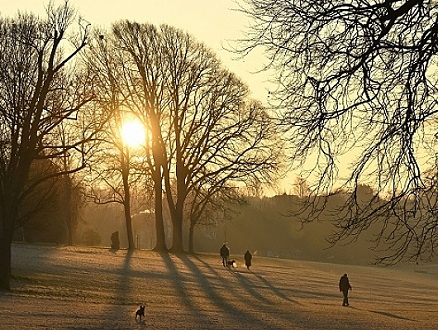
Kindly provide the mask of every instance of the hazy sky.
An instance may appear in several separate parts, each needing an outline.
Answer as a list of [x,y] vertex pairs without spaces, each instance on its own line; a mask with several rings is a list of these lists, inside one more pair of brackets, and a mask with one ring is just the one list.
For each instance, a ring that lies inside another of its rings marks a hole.
[[[236,60],[236,55],[224,49],[229,43],[243,37],[243,32],[249,23],[249,18],[236,10],[238,6],[234,0],[124,0],[120,1],[108,0],[70,0],[70,5],[77,9],[78,14],[95,26],[108,26],[112,23],[122,19],[127,19],[141,23],[152,23],[157,25],[163,23],[182,29],[212,49],[221,60],[226,68],[237,75],[250,87],[253,97],[263,102],[267,100],[269,84],[267,81],[269,77],[266,73],[254,73],[262,68],[264,59],[261,53],[251,55],[243,60]],[[45,18],[45,9],[50,0],[0,0],[0,15],[9,17],[15,16],[18,11],[30,12]],[[285,191],[290,191],[290,184],[283,183]],[[63,3],[65,0],[54,0],[55,5]]]
[[[252,74],[261,68],[263,59],[258,54],[239,62],[235,60],[236,55],[222,49],[229,42],[243,37],[242,33],[249,21],[247,17],[236,10],[239,6],[232,0],[125,0],[121,1],[105,0],[70,0],[70,4],[77,9],[78,13],[93,25],[98,26],[108,26],[119,19],[127,19],[143,23],[159,24],[164,23],[183,29],[208,46],[215,52],[229,70],[235,73],[250,86],[254,97],[262,101],[266,100],[268,84],[266,74]],[[28,11],[43,16],[49,0],[0,0],[0,13],[4,16],[13,16],[19,11]],[[55,4],[63,3],[63,0],[54,0]]]

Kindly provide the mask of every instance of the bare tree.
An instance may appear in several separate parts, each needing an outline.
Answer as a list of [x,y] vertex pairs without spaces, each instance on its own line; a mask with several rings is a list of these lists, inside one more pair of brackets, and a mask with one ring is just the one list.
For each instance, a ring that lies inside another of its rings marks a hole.
[[[116,114],[107,124],[103,129],[99,137],[99,141],[97,148],[89,162],[89,171],[85,178],[87,182],[87,197],[92,199],[97,204],[103,204],[116,203],[122,205],[124,214],[128,246],[128,250],[132,250],[135,248],[132,225],[132,189],[137,186],[142,179],[139,175],[133,172],[133,156],[128,146],[124,145],[120,132],[121,119]],[[114,109],[113,114],[119,111]]]
[[69,39],[67,33],[76,14],[66,2],[58,8],[49,6],[47,10],[47,18],[43,20],[29,14],[20,14],[12,19],[0,17],[0,49],[0,124],[0,243],[0,289],[9,289],[9,279],[11,268],[11,246],[15,222],[23,199],[45,180],[62,173],[61,167],[57,167],[60,171],[27,185],[31,164],[42,159],[49,159],[54,162],[68,152],[77,162],[77,166],[70,168],[70,173],[83,167],[86,132],[82,130],[79,140],[72,141],[67,145],[59,142],[56,129],[60,123],[76,119],[81,109],[93,96],[89,91],[93,84],[84,83],[85,76],[81,76],[77,67],[72,66],[76,56],[86,44],[87,25],[80,25],[73,38]]
[[[371,227],[380,227],[375,243],[386,251],[380,261],[395,262],[405,259],[429,258],[434,255],[434,249],[438,241],[435,202],[430,200],[430,186],[425,185],[424,174],[429,167],[436,167],[435,132],[434,125],[437,119],[437,76],[433,74],[436,64],[438,24],[437,20],[438,2],[416,0],[348,1],[305,1],[242,0],[242,10],[255,20],[248,32],[245,47],[238,49],[244,54],[262,46],[268,58],[267,68],[274,69],[278,74],[278,90],[272,93],[272,103],[278,107],[284,128],[294,149],[294,160],[302,167],[311,155],[315,161],[302,176],[308,178],[310,171],[317,179],[313,196],[330,193],[335,185],[352,192],[345,205],[345,217],[338,223],[339,233],[333,237],[334,242]],[[361,184],[371,184],[376,190],[368,208],[357,207],[357,187]]]
[[[96,72],[100,72],[99,79],[102,89],[100,100],[103,107],[113,108],[116,113],[122,108],[134,115],[142,122],[147,130],[143,159],[143,173],[152,180],[154,188],[154,207],[156,227],[156,244],[154,250],[161,251],[167,250],[165,236],[162,199],[163,193],[162,164],[164,160],[161,139],[161,125],[160,121],[162,109],[164,82],[160,57],[159,41],[154,26],[148,26],[140,37],[135,34],[135,30],[140,25],[122,22],[114,25],[111,32],[105,31],[96,31],[101,36],[91,48],[88,60]],[[113,141],[113,145],[117,146],[121,142],[119,138],[118,141]],[[120,166],[120,157],[118,162]]]
[[213,227],[217,227],[218,223],[217,214],[219,213],[231,212],[230,208],[234,205],[243,205],[247,204],[247,200],[239,190],[234,187],[226,186],[227,180],[214,182],[214,185],[206,184],[202,184],[198,187],[193,187],[186,201],[186,208],[187,218],[189,221],[189,237],[188,250],[190,253],[194,253],[194,231],[196,226]]
[[[131,186],[135,186],[139,180],[139,176],[132,173],[132,164],[133,156],[129,147],[123,139],[122,134],[123,125],[132,113],[126,106],[125,101],[128,92],[123,85],[123,77],[118,66],[123,66],[123,60],[118,55],[114,48],[114,41],[109,34],[102,30],[95,29],[92,40],[83,57],[89,69],[96,78],[95,85],[99,87],[96,97],[98,106],[105,111],[112,114],[100,133],[92,160],[89,164],[90,172],[86,179],[90,181],[88,195],[98,204],[117,203],[123,206],[128,245],[128,250],[135,249],[132,224]],[[107,189],[101,189],[103,184]],[[93,186],[100,187],[94,190]]]
[[[184,207],[188,196],[196,187],[213,188],[243,185],[250,185],[255,182],[272,182],[280,165],[280,145],[275,137],[275,128],[266,110],[259,103],[249,100],[247,87],[236,76],[225,69],[211,51],[187,34],[175,29],[165,26],[161,28],[164,42],[164,54],[167,61],[168,95],[170,101],[168,107],[170,123],[168,153],[174,157],[167,157],[164,175],[167,199],[173,223],[173,240],[172,251],[184,251],[183,233]],[[172,178],[176,182],[174,191],[171,185]]]
[[[68,230],[68,244],[73,246],[76,228],[78,226],[80,210],[84,206],[83,191],[84,186],[81,181],[81,178],[77,176],[77,169],[82,168],[82,164],[88,161],[84,158],[91,153],[85,150],[84,144],[81,159],[77,159],[77,155],[68,152],[69,146],[82,139],[83,134],[86,130],[83,129],[86,122],[82,119],[76,118],[76,113],[74,120],[75,124],[61,122],[57,127],[56,138],[59,140],[60,148],[67,151],[52,161],[54,165],[60,168],[57,172],[62,173],[62,189],[58,192],[63,200],[62,217]],[[91,144],[86,149],[91,149]]]

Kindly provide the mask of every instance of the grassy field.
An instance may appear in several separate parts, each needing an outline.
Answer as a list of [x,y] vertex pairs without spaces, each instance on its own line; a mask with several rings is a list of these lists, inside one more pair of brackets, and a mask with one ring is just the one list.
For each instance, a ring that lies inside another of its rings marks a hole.
[[[251,272],[242,265],[243,256],[231,256],[238,261],[237,269],[229,270],[223,267],[219,256],[203,254],[197,255],[183,255],[161,254],[150,251],[137,251],[130,253],[124,250],[114,251],[80,247],[54,247],[17,244],[13,246],[13,271],[12,292],[0,292],[0,329],[8,330],[27,329],[262,329],[398,329],[438,329],[438,267],[433,265],[386,268],[331,264],[254,257]],[[339,292],[338,285],[339,277],[344,273],[348,273],[353,289],[350,294],[350,307],[342,307],[342,296]],[[141,302],[146,304],[146,317],[141,321],[135,319],[135,312]]]

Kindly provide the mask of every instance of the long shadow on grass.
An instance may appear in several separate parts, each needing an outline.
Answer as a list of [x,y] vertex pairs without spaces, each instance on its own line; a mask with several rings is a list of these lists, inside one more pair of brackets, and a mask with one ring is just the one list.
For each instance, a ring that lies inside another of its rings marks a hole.
[[117,280],[118,285],[115,290],[115,301],[122,303],[124,303],[125,298],[130,291],[132,286],[130,277],[131,265],[130,265],[133,253],[133,251],[128,250],[125,255],[121,269],[118,281]]
[[[197,258],[200,261],[205,264],[213,275],[218,276],[218,280],[215,283],[219,282],[224,284],[218,288],[214,286],[203,271],[196,265],[185,255],[182,254],[177,256],[186,266],[191,272],[198,284],[199,284],[202,291],[209,300],[211,305],[216,307],[217,311],[223,313],[227,319],[236,324],[241,324],[243,319],[251,324],[262,324],[263,320],[254,316],[248,312],[249,308],[241,309],[226,298],[226,296],[234,293],[231,291],[227,291],[228,287],[226,284],[226,280],[219,277],[223,276],[219,274],[209,265]],[[180,281],[184,281],[184,277],[181,276],[175,284],[177,286],[181,286]],[[192,311],[197,314],[202,314],[201,310],[197,309]],[[224,294],[219,294],[221,290]],[[267,329],[270,325],[266,324]],[[191,304],[190,306],[195,306],[195,304]]]
[[256,289],[256,285],[253,281],[252,282],[248,276],[243,275],[236,271],[230,270],[231,273],[236,276],[238,280],[241,285],[246,291],[250,295],[264,303],[268,304],[273,305],[276,303],[265,296],[261,294],[259,290]]
[[[110,250],[110,252],[114,254],[114,258],[117,258],[116,253],[125,253],[120,268],[115,270],[114,269],[106,271],[115,274],[116,284],[114,290],[114,297],[111,299],[117,303],[107,305],[109,306],[107,310],[103,315],[116,315],[120,314],[120,305],[127,305],[133,303],[129,299],[132,288],[131,275],[131,262],[133,254],[133,251],[126,250]],[[87,327],[87,329],[114,329],[114,318],[99,318],[99,324],[92,327]],[[84,329],[84,327],[80,325],[68,328],[69,330]],[[143,321],[138,325],[143,327],[147,325]],[[134,319],[134,312],[132,316]]]
[[[192,272],[195,276],[201,280],[200,283],[205,293],[209,293],[215,289],[206,276],[206,274],[201,271],[187,256],[179,256],[180,258]],[[221,285],[219,291],[227,292],[236,295],[236,292],[233,292],[232,285],[227,278],[223,277],[223,272],[218,272],[209,264],[195,256],[194,257],[196,260],[204,265],[218,280]],[[266,304],[273,304],[273,302],[267,298],[262,295],[257,291],[252,288],[248,280],[245,279],[241,276],[228,268],[224,268],[224,270],[237,277],[243,288],[251,294],[255,298]],[[243,299],[247,300],[248,298],[246,295]],[[223,297],[222,299],[226,301]]]
[[[117,285],[114,292],[114,300],[118,303],[110,306],[107,312],[110,315],[115,315],[121,312],[119,310],[119,305],[129,304],[125,297],[130,297],[129,293],[131,290],[132,284],[130,278],[131,262],[133,251],[127,250],[125,253],[124,259],[118,276],[116,281]],[[111,329],[114,325],[112,320],[107,320],[103,325],[105,329]],[[102,329],[102,324],[99,324],[98,329]],[[109,250],[114,253],[118,251]]]
[[388,312],[378,311],[370,310],[370,312],[386,316],[393,318],[398,319],[406,320],[415,322],[417,321],[409,318],[408,318],[393,314]]
[[[244,289],[253,297],[263,303],[271,305],[276,304],[274,302],[263,295],[256,289],[256,284],[253,283],[248,277],[241,274],[238,271],[231,268],[225,268],[224,270],[228,271],[230,274],[234,275],[241,284]],[[215,270],[211,265],[207,263],[203,260],[194,255],[194,258],[204,265],[207,268],[218,277],[222,277],[223,275]],[[249,297],[241,297],[246,300]],[[226,290],[226,287],[223,288]]]
[[275,295],[280,298],[285,300],[296,304],[300,304],[299,302],[291,298],[284,294],[283,290],[281,290],[276,287],[264,277],[256,272],[251,270],[247,273],[254,275],[254,277],[258,279],[262,284],[257,284],[249,279],[249,277],[244,276],[242,273],[231,268],[230,271],[232,273],[241,281],[246,284],[246,288],[252,292],[256,291],[257,286],[262,289],[269,289]]
[[373,313],[378,314],[389,317],[397,319],[406,320],[408,321],[417,322],[417,320],[401,316],[391,313],[382,311],[370,310],[363,309],[355,307],[350,306],[347,308],[363,311],[367,311]]
[[[188,308],[191,308],[192,315],[198,315],[203,313],[200,310],[194,309],[195,303],[190,297],[190,293],[185,287],[185,283],[187,278],[180,273],[177,268],[174,262],[171,258],[169,254],[165,253],[162,253],[161,256],[166,266],[169,271],[170,279],[172,279],[174,288],[177,292],[177,296],[181,299],[181,303]],[[214,326],[211,321],[207,318],[203,318],[203,322],[208,323],[209,327],[214,328]]]
[[300,303],[290,298],[284,294],[281,290],[277,288],[261,275],[254,272],[252,272],[256,278],[257,278],[268,288],[276,295],[281,298],[290,302],[292,302],[298,304]]

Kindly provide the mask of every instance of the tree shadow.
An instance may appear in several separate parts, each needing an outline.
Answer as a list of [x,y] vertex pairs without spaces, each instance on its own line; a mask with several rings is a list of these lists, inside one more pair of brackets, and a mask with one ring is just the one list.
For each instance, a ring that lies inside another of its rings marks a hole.
[[[183,282],[186,280],[196,281],[205,296],[209,301],[211,306],[215,307],[216,311],[227,319],[227,323],[229,322],[241,325],[244,319],[246,323],[262,325],[264,320],[250,313],[251,308],[243,304],[242,308],[226,298],[231,294],[235,294],[230,290],[229,280],[226,279],[207,263],[195,256],[194,258],[206,266],[208,272],[202,271],[186,254],[179,254],[175,256],[181,260],[190,272],[187,276],[179,275],[175,277],[174,285],[180,288],[179,290],[184,287]],[[200,308],[196,308],[196,303],[189,298],[187,294],[184,293],[186,306],[189,306],[194,314],[203,316],[203,320],[207,321],[205,328],[210,328],[207,324],[211,324],[213,328],[218,326],[214,322],[210,321],[208,312],[202,312]],[[173,268],[172,273],[178,273],[173,262],[168,265]],[[247,297],[238,298],[243,302],[248,303]],[[270,327],[270,323],[265,323],[266,328]],[[207,277],[211,275],[211,280]],[[189,280],[188,276],[192,277]]]
[[[187,276],[182,275],[178,270],[175,263],[168,253],[163,253],[161,255],[170,273],[174,288],[177,292],[179,297],[182,301],[182,304],[188,308],[192,315],[197,316],[202,315],[203,322],[205,323],[206,328],[215,328],[215,324],[209,319],[207,313],[203,313],[201,309],[195,308],[196,304],[190,296],[190,292],[186,288],[186,281],[188,280]],[[218,295],[216,295],[203,275],[195,266],[190,267],[195,278],[201,286],[201,290],[211,292],[213,295],[212,299],[217,307],[222,309],[226,307],[226,302]],[[171,254],[186,262],[187,257],[185,256]]]
[[401,316],[387,312],[382,311],[378,311],[370,310],[369,312],[378,314],[386,316],[397,319],[406,320],[416,322],[418,321],[405,317]]
[[[117,303],[115,304],[110,304],[108,309],[106,313],[114,314],[116,315],[120,313],[120,305],[132,304],[126,301],[125,297],[130,295],[126,293],[130,293],[132,289],[131,274],[131,262],[134,251],[130,250],[118,250],[110,249],[109,251],[112,253],[116,253],[119,251],[125,252],[122,265],[119,270],[115,272],[116,281],[117,285],[114,291],[115,296],[114,299]],[[100,324],[98,328],[105,327],[103,328],[109,329],[113,328],[114,325],[112,320],[109,319]],[[145,318],[141,321],[135,321],[141,325],[146,325]],[[133,309],[132,317],[134,321],[135,313],[135,309]],[[136,308],[141,304],[145,304],[142,302],[138,302]]]
[[261,275],[254,272],[253,271],[254,276],[260,280],[265,286],[271,290],[274,294],[283,299],[296,304],[300,304],[299,302],[293,299],[292,299],[286,295],[279,289],[276,287],[265,278]]

